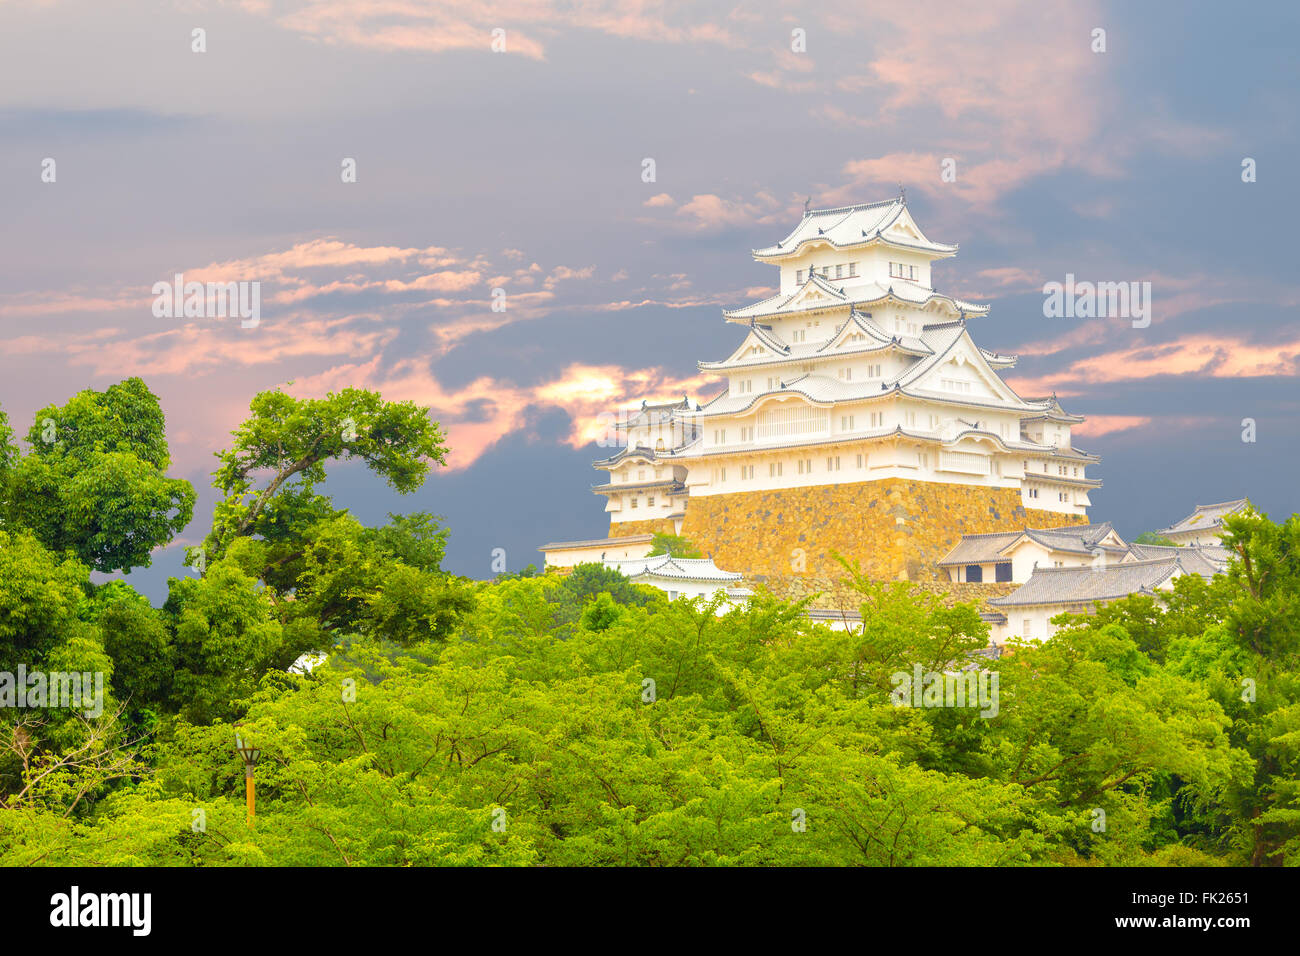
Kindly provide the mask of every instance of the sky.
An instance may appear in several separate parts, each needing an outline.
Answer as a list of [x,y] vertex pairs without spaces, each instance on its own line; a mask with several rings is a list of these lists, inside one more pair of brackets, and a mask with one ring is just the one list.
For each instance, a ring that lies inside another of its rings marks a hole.
[[[720,313],[773,293],[777,272],[748,254],[787,235],[810,197],[815,208],[894,197],[903,184],[913,214],[930,239],[962,247],[934,269],[937,290],[992,306],[970,329],[980,346],[1021,357],[1003,376],[1024,397],[1053,393],[1088,422],[1075,428],[1076,445],[1102,456],[1090,515],[1130,535],[1170,524],[1197,505],[1247,496],[1277,520],[1300,509],[1300,288],[1294,261],[1300,8],[1293,4],[983,2],[978,4],[821,2],[802,12],[782,3],[316,0],[212,2],[0,0],[0,405],[23,433],[39,407],[140,375],[165,408],[174,474],[192,480],[201,495],[192,526],[128,579],[156,599],[210,523],[212,463],[258,391],[279,387],[303,398],[354,385],[429,407],[446,430],[450,456],[418,492],[401,498],[359,466],[336,467],[325,489],[365,522],[416,509],[442,514],[451,529],[446,568],[487,578],[498,547],[511,571],[541,560],[538,544],[605,535],[604,500],[592,494],[602,413],[686,394],[703,402],[721,389],[695,363],[725,358],[744,334]],[[179,273],[187,280],[261,282],[261,320],[155,317],[153,286]],[[1152,319],[1045,317],[1043,285],[1085,281],[1151,282]]]

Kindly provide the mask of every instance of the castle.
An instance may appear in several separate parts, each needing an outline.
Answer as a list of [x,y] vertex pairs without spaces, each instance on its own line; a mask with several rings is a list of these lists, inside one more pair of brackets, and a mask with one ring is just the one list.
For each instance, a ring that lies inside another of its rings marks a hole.
[[955,255],[958,247],[928,240],[901,196],[882,202],[808,210],[786,239],[751,253],[757,261],[778,267],[779,291],[769,298],[722,313],[744,333],[736,349],[724,359],[697,363],[723,380],[723,390],[707,402],[646,403],[619,424],[626,442],[616,454],[592,464],[609,476],[592,490],[605,499],[610,525],[607,539],[546,545],[548,566],[594,559],[659,530],[684,535],[723,567],[751,576],[835,573],[835,553],[858,562],[869,577],[928,581],[962,535],[1087,523],[1090,490],[1102,484],[1086,472],[1100,458],[1073,447],[1070,428],[1084,419],[1065,411],[1055,397],[1022,399],[998,376],[1017,359],[978,347],[968,327],[989,309],[934,290],[932,264]]

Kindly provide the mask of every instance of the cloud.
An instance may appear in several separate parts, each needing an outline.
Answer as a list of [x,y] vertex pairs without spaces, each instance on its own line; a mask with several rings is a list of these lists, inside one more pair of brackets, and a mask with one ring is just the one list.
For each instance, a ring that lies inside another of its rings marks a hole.
[[677,208],[675,216],[693,232],[715,232],[737,227],[744,227],[756,224],[781,222],[789,218],[793,201],[783,202],[770,193],[760,191],[751,199],[728,199],[715,194],[697,194]]
[[520,387],[507,380],[484,376],[451,390],[445,389],[424,363],[414,359],[403,360],[384,370],[377,360],[338,366],[316,375],[298,378],[289,391],[304,397],[350,387],[376,389],[389,400],[409,400],[431,408],[431,415],[444,425],[449,448],[448,467],[457,470],[469,467],[491,446],[504,439],[520,436],[531,408],[556,407],[568,413],[573,425],[564,443],[579,448],[608,436],[611,409],[635,407],[645,396],[678,397],[711,385],[713,377],[676,378],[659,369],[631,369],[616,365],[569,365],[547,380],[530,387]]
[[538,61],[546,59],[545,41],[560,31],[593,31],[611,36],[658,43],[703,44],[739,49],[747,45],[729,29],[727,10],[714,18],[707,10],[685,2],[645,3],[638,0],[568,3],[557,0],[497,0],[472,4],[431,0],[290,0],[278,15],[265,8],[279,26],[329,45],[345,45],[378,50],[441,53],[463,50],[493,52],[494,30],[504,30],[505,53],[521,55]]
[[1151,424],[1152,418],[1148,416],[1107,415],[1091,415],[1085,422],[1072,426],[1071,431],[1072,436],[1096,437],[1130,429],[1142,427]]

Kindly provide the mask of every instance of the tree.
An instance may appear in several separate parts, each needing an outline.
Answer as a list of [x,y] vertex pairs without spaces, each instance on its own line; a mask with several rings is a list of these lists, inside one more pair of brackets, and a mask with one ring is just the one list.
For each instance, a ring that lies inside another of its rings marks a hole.
[[1132,543],[1144,545],[1163,546],[1178,546],[1178,543],[1153,531],[1145,531],[1137,536]]
[[138,377],[113,385],[103,392],[83,390],[62,407],[48,406],[38,412],[28,435],[31,453],[14,458],[0,426],[0,512],[8,524],[27,529],[55,552],[69,551],[94,569],[106,572],[150,565],[152,550],[165,544],[190,522],[196,495],[189,482],[164,475],[170,462],[164,431],[164,416],[156,398]]
[[702,554],[689,540],[679,535],[660,532],[656,532],[652,539],[649,556],[663,555],[665,554],[682,558],[701,558]]
[[[258,535],[273,541],[302,536],[308,527],[333,512],[327,500],[313,491],[326,478],[326,462],[358,459],[400,493],[407,494],[422,485],[431,463],[444,464],[446,451],[440,426],[428,417],[428,410],[409,402],[385,402],[376,392],[349,388],[321,399],[297,399],[277,389],[260,393],[250,403],[251,416],[234,431],[232,447],[219,453],[214,485],[224,496],[215,509],[213,530],[204,543],[208,561],[221,557],[236,537]],[[259,487],[256,476],[265,476]]]
[[28,532],[0,530],[0,655],[1,669],[8,670],[21,663],[31,670],[41,666],[55,646],[63,640],[77,619],[77,610],[87,591],[89,570],[76,559],[53,554]]

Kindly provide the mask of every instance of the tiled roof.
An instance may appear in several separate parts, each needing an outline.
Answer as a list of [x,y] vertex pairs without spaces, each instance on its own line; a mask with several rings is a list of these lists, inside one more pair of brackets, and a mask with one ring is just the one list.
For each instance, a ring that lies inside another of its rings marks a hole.
[[961,539],[942,559],[937,562],[937,566],[955,566],[996,562],[1005,560],[1000,553],[1002,548],[1022,536],[1020,531],[964,535]]
[[631,483],[605,483],[593,485],[591,489],[593,493],[601,494],[606,493],[664,488],[671,493],[680,493],[685,491],[684,483],[671,478],[666,478],[659,480]]
[[[773,351],[775,355],[751,359],[697,362],[697,367],[703,370],[732,369],[794,364],[818,358],[834,358],[892,350],[900,351],[918,357],[928,356],[932,351],[921,339],[909,336],[889,336],[879,329],[866,314],[853,310],[848,318],[829,339],[818,342],[787,344],[782,341],[766,326],[751,322],[751,328],[756,337]],[[851,325],[868,336],[868,341],[831,348]]]
[[1096,601],[1113,600],[1137,593],[1150,593],[1174,575],[1184,570],[1179,558],[1172,557],[1149,561],[1114,564],[1098,567],[1036,568],[1028,581],[1010,595],[988,600],[989,605],[1004,608],[1043,605],[1089,604]]
[[634,410],[625,421],[616,422],[615,429],[638,427],[669,422],[676,418],[678,411],[691,409],[691,402],[685,397],[679,401],[666,403],[650,404],[643,402],[641,408]]
[[551,542],[539,547],[538,551],[561,550],[575,548],[607,546],[616,546],[626,544],[638,544],[651,542],[653,534],[639,534],[612,538],[592,539],[572,541]]
[[1075,553],[1090,554],[1100,541],[1114,530],[1110,522],[1093,525],[1071,525],[1046,529],[1024,529],[1017,531],[964,535],[955,547],[938,562],[939,567],[1005,561],[1004,549],[1025,535],[1053,550]]
[[1232,554],[1230,550],[1220,545],[1201,545],[1196,548],[1207,560],[1219,565],[1226,566]]
[[661,454],[645,446],[628,446],[621,449],[611,457],[593,462],[593,466],[600,466],[611,465],[629,458],[642,458],[648,461],[653,461]]
[[701,440],[698,428],[693,422],[686,425],[687,437],[684,443],[674,448],[657,451],[644,446],[624,447],[608,458],[591,462],[594,468],[609,468],[631,458],[640,458],[649,462],[670,460],[680,456],[680,453]]
[[666,554],[641,559],[607,560],[605,564],[618,570],[630,579],[635,580],[642,577],[659,577],[682,580],[725,583],[740,581],[743,575],[718,569],[711,558],[691,559],[674,557]]
[[1160,529],[1157,534],[1170,534],[1202,530],[1217,529],[1221,524],[1223,518],[1245,508],[1250,502],[1244,498],[1221,503],[1196,506],[1194,512],[1168,528]]
[[[724,317],[732,321],[800,313],[851,304],[865,306],[891,298],[923,308],[933,303],[947,307],[952,315],[968,314],[981,315],[988,312],[989,306],[964,301],[902,280],[887,286],[874,281],[866,282],[824,279],[819,273],[814,273],[793,293],[780,293],[736,309],[723,310]],[[805,304],[796,303],[810,284],[821,290],[829,299],[811,299]]]
[[1165,558],[1179,558],[1185,570],[1207,576],[1222,572],[1226,569],[1229,553],[1226,549],[1216,546],[1187,546],[1170,546],[1131,544],[1129,548],[1130,553],[1139,560],[1151,560]]
[[733,396],[727,389],[696,411],[683,413],[690,418],[737,414],[747,410],[766,395],[782,392],[798,392],[813,401],[825,404],[888,397],[894,390],[909,397],[953,405],[988,408],[1017,412],[1038,410],[1041,406],[1027,404],[1017,399],[982,401],[942,391],[930,392],[909,388],[933,369],[966,335],[964,323],[949,324],[925,327],[914,347],[903,337],[900,342],[926,353],[908,368],[894,384],[878,380],[845,381],[814,373],[807,373],[782,381],[782,387],[751,394]]
[[[905,208],[905,201],[900,197],[891,200],[822,209],[809,209],[795,228],[787,237],[773,246],[752,250],[754,257],[767,258],[792,254],[804,243],[810,241],[824,241],[838,248],[859,245],[876,239],[897,220]],[[923,237],[918,242],[891,239],[887,241],[945,255],[956,253],[957,246],[931,242]]]
[[1024,421],[1032,421],[1041,419],[1073,424],[1083,422],[1086,418],[1065,411],[1054,394],[1046,398],[1024,399],[1028,404],[1042,406],[1043,414],[1024,419]]
[[[678,458],[685,461],[712,456],[753,454],[792,448],[807,448],[856,443],[885,438],[898,437],[916,440],[945,448],[956,448],[961,439],[971,434],[978,434],[1001,443],[1006,450],[1043,454],[1047,449],[1037,449],[1033,446],[1009,442],[990,432],[962,431],[949,440],[935,434],[927,434],[905,430],[900,425],[890,428],[862,431],[816,440],[798,439],[786,442],[727,446],[705,450],[691,451],[685,448]],[[1045,474],[1042,479],[1049,482],[1055,480]]]

